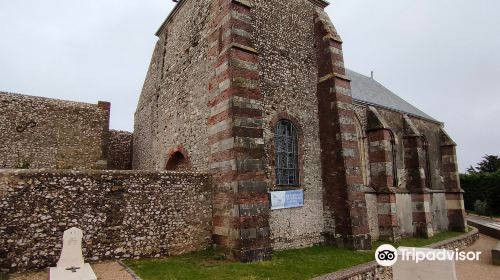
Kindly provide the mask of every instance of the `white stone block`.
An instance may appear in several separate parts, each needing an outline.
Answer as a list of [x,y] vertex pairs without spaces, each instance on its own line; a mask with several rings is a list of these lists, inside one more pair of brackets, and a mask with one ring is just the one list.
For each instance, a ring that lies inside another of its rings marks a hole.
[[54,268],[50,268],[50,280],[97,280],[96,276],[89,264],[86,263],[81,266],[83,267],[63,268],[58,267]]
[[85,263],[84,260],[82,250],[82,244],[83,232],[77,228],[72,228],[65,231],[63,237],[63,247],[60,258],[55,268],[50,268],[49,279],[52,280],[98,280],[90,265]]
[[[393,280],[419,280],[428,279],[451,280],[457,280],[457,276],[456,271],[454,259],[440,260],[420,260],[418,263],[412,259],[403,260],[404,251],[410,251],[416,254],[425,254],[432,253],[436,254],[444,251],[441,249],[417,248],[398,247],[398,258],[396,263],[392,266],[393,270]],[[445,251],[449,253],[454,253],[450,251]]]

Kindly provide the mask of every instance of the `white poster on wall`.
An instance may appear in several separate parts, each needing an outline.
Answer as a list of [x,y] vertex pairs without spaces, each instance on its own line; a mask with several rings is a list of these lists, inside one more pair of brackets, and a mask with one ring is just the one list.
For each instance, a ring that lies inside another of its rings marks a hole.
[[304,207],[304,190],[291,190],[289,191],[281,191],[271,192],[271,210],[286,209],[291,208]]

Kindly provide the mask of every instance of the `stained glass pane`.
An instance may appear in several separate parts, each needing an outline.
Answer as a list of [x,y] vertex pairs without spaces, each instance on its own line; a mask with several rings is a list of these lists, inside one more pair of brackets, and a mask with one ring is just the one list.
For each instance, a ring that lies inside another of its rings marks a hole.
[[299,184],[298,155],[298,142],[296,129],[290,121],[286,120],[282,120],[276,125],[275,132],[275,141],[276,163],[276,183],[279,185],[295,186]]

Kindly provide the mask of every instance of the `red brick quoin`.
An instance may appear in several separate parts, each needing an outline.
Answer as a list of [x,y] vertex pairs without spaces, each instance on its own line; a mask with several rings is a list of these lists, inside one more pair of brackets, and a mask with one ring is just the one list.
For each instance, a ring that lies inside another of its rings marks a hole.
[[[258,70],[247,70],[244,65],[252,64],[258,67],[258,56],[253,44],[252,32],[250,7],[247,1],[216,0],[212,2],[212,13],[211,32],[209,40],[210,48],[209,53],[212,66],[212,76],[209,86],[209,98],[208,105],[211,112],[208,120],[209,128],[209,143],[211,147],[210,166],[215,187],[213,224],[214,228],[214,240],[217,250],[233,258],[246,262],[270,259],[272,255],[269,224],[269,201],[265,173],[264,146],[262,120],[262,95],[260,91]],[[246,31],[237,34],[235,30]]]

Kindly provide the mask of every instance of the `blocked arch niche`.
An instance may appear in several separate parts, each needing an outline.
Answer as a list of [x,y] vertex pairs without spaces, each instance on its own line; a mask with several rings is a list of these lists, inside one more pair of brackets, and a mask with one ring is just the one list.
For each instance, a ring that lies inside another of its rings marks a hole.
[[362,123],[361,119],[358,113],[354,112],[355,118],[356,138],[357,136],[359,159],[361,167],[361,174],[363,179],[363,183],[366,187],[370,185],[370,173],[368,152],[369,148],[368,142],[365,130]]
[[192,170],[192,165],[187,152],[181,145],[177,147],[169,150],[167,153],[166,161],[165,166],[165,170],[174,171],[188,171]]

